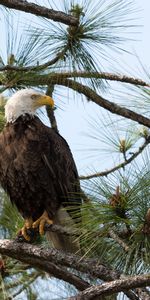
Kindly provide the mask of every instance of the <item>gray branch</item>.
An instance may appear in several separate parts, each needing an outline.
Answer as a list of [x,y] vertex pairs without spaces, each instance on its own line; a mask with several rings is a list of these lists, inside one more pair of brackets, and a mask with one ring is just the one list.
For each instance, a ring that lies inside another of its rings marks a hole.
[[65,86],[71,88],[79,93],[83,94],[84,95],[90,100],[91,100],[98,105],[111,112],[112,113],[119,115],[131,120],[138,122],[138,123],[150,128],[150,119],[129,109],[120,106],[106,99],[99,95],[93,90],[87,86],[69,79],[58,79],[58,82],[54,82],[57,84]]
[[27,12],[25,13],[30,13],[35,15],[47,18],[52,20],[56,22],[61,22],[68,25],[72,25],[73,26],[78,25],[78,19],[72,16],[73,15],[68,15],[63,12],[52,10],[54,9],[49,9],[45,7],[38,5],[34,3],[30,3],[24,0],[0,0],[0,4],[6,7],[17,10]]
[[114,281],[102,284],[102,285],[93,286],[89,288],[84,291],[73,297],[68,298],[68,300],[91,300],[98,296],[105,295],[111,295],[114,293],[116,293],[133,288],[149,286],[150,284],[150,274],[147,275],[131,276],[130,276],[125,279],[114,280]]
[[102,279],[103,280],[112,280],[115,278],[119,278],[120,274],[116,271],[112,270],[99,262],[98,260],[94,259],[83,258],[77,255],[67,254],[62,251],[58,251],[57,249],[46,247],[41,247],[34,245],[26,243],[19,243],[15,241],[7,240],[0,240],[0,253],[33,265],[32,262],[37,261],[38,264],[41,263],[41,265],[45,263],[45,268],[47,262],[61,266],[69,267],[79,271],[87,274],[90,276]]
[[[74,285],[77,289],[81,291],[87,289],[90,285],[89,283],[82,279],[78,276],[72,273],[74,269],[75,270],[82,272],[86,274],[90,277],[99,278],[105,281],[109,281],[120,278],[119,272],[111,269],[100,263],[98,260],[94,259],[83,258],[76,255],[71,254],[67,254],[61,251],[51,248],[39,246],[34,245],[26,243],[20,243],[12,240],[0,240],[0,253],[21,261],[32,266],[50,274],[50,275]],[[138,297],[132,291],[124,292],[130,299],[134,300],[138,300]],[[68,267],[71,268],[72,272],[68,272]],[[104,297],[101,299],[105,299]]]

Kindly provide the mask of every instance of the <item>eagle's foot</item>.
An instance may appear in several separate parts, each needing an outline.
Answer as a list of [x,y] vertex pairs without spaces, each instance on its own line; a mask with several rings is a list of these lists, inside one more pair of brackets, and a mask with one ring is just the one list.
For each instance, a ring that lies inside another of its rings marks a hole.
[[25,240],[30,241],[30,237],[27,233],[27,229],[28,231],[31,227],[32,228],[33,221],[32,218],[28,218],[30,219],[25,219],[25,221],[24,225],[21,230],[21,233]]
[[53,222],[51,219],[50,220],[46,211],[44,211],[44,212],[40,218],[35,221],[32,225],[33,228],[35,228],[39,227],[39,231],[40,235],[44,235],[44,228],[45,224],[46,224],[50,225],[54,223]]

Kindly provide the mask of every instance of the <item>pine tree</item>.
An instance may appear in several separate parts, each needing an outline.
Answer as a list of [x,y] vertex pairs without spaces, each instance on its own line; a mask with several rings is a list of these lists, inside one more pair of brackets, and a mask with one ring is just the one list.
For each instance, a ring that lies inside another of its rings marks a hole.
[[[4,105],[8,98],[14,91],[27,87],[39,89],[52,96],[56,101],[56,108],[53,112],[46,108],[46,114],[54,130],[59,130],[57,119],[60,111],[63,107],[60,97],[70,105],[75,106],[77,101],[82,101],[85,107],[97,108],[99,112],[96,117],[92,115],[88,119],[86,131],[88,140],[82,150],[84,154],[95,160],[93,172],[88,173],[89,167],[80,178],[83,193],[81,234],[74,232],[75,239],[79,239],[84,253],[82,257],[70,255],[49,249],[44,238],[39,238],[36,244],[20,244],[13,240],[24,222],[15,208],[11,205],[6,194],[0,189],[1,208],[0,213],[0,228],[1,232],[0,249],[0,268],[1,274],[0,299],[50,299],[121,299],[125,295],[126,299],[150,299],[150,269],[150,168],[149,145],[150,141],[149,96],[149,73],[143,68],[146,80],[141,79],[116,72],[121,55],[128,50],[126,46],[132,38],[133,33],[138,31],[134,1],[104,0],[97,1],[83,0],[59,1],[55,3],[51,0],[42,2],[43,7],[40,0],[37,4],[17,0],[13,1],[6,0],[0,2],[1,25],[4,29],[5,37],[1,46],[0,67],[0,130],[2,130],[5,122],[4,113]],[[59,231],[66,229],[60,228],[52,228]],[[27,12],[31,12],[32,16],[28,17]],[[72,105],[72,98],[76,99]],[[112,68],[114,72],[108,72]]]

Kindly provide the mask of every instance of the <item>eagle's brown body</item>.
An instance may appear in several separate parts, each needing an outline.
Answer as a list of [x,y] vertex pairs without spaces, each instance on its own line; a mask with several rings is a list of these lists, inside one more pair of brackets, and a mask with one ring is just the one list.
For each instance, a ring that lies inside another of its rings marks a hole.
[[38,117],[26,115],[25,116],[21,116],[13,123],[8,123],[0,135],[0,182],[5,191],[9,194],[11,202],[15,204],[23,217],[28,218],[32,217],[33,221],[40,217],[44,211],[47,211],[49,218],[53,219],[62,203],[76,205],[81,203],[79,192],[78,176],[75,164],[69,147],[65,140],[57,133],[52,129],[46,126],[40,121]]

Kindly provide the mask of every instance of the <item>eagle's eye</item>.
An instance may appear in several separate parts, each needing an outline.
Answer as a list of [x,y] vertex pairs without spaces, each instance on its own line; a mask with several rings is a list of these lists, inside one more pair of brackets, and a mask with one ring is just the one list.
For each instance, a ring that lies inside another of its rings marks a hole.
[[31,97],[31,99],[35,100],[39,98],[39,95],[35,94],[32,94]]

